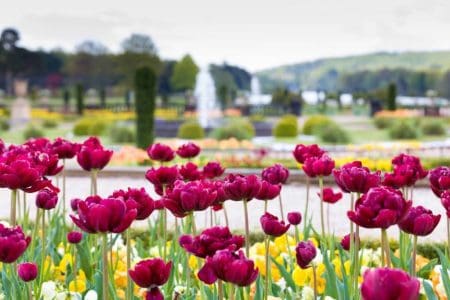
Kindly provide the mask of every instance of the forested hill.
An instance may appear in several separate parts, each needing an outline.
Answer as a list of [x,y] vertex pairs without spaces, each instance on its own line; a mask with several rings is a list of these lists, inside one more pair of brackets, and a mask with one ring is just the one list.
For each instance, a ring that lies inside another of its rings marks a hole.
[[348,75],[365,71],[373,72],[388,69],[404,70],[416,72],[425,72],[428,74],[437,74],[441,75],[450,69],[450,51],[433,51],[431,52],[382,52],[363,55],[334,58],[321,59],[314,61],[282,66],[269,69],[258,72],[257,74],[265,91],[271,90],[277,86],[291,86],[303,89],[314,89],[335,90],[346,87],[343,81]]

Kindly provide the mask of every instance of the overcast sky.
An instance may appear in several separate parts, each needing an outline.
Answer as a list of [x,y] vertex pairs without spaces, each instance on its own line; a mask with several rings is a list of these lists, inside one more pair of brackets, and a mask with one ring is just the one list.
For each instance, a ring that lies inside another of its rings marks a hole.
[[358,54],[383,50],[392,51],[415,50],[450,50],[450,0],[444,0],[242,0],[145,0],[141,1],[131,0],[80,0],[72,1],[50,0],[14,0],[3,3],[0,12],[0,29],[11,25],[20,31],[22,46],[49,49],[57,47],[72,51],[83,40],[94,39],[103,43],[112,51],[118,51],[122,40],[133,32],[149,34],[153,38],[161,57],[179,59],[184,53],[191,53],[199,65],[226,62],[239,65],[253,71],[288,63],[306,61],[317,58]]

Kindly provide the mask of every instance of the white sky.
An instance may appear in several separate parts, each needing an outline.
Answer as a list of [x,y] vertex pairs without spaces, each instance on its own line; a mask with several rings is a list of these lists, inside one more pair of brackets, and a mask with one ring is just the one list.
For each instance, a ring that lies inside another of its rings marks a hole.
[[0,12],[0,29],[10,25],[17,28],[21,35],[21,46],[50,49],[57,47],[72,51],[77,44],[86,39],[94,39],[103,43],[112,51],[118,51],[121,41],[133,32],[143,33],[151,35],[162,57],[177,59],[189,52],[199,64],[228,62],[242,66],[252,71],[288,63],[305,61],[318,58],[364,53],[383,50],[391,51],[414,50],[450,50],[450,0],[252,0],[125,0],[78,0],[74,1],[48,0],[2,0]]

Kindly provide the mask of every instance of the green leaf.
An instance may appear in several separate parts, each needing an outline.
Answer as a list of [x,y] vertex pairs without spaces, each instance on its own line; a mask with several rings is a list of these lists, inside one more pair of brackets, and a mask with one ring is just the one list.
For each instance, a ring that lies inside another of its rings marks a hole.
[[417,277],[426,278],[428,278],[430,273],[434,268],[438,262],[438,259],[433,259],[431,260],[417,272]]
[[79,260],[81,268],[84,272],[88,280],[92,280],[92,273],[93,267],[91,266],[90,257],[87,247],[86,243],[81,243],[83,244],[78,244],[76,245],[77,251],[78,257],[79,255]]
[[424,288],[425,292],[428,300],[437,300],[437,298],[430,283],[425,280],[422,281]]
[[440,249],[434,246],[435,249],[439,256],[442,267],[441,272],[442,279],[443,283],[446,293],[447,299],[450,299],[450,279],[448,274],[447,271],[449,268],[449,263],[447,259]]
[[254,300],[262,300],[263,298],[263,282],[261,278],[261,276],[260,274],[257,278],[256,283],[256,291]]
[[281,274],[285,280],[288,286],[294,290],[295,290],[295,283],[292,278],[291,274],[287,271],[285,267],[276,261],[274,258],[270,257],[273,264],[274,263],[276,265],[279,270]]

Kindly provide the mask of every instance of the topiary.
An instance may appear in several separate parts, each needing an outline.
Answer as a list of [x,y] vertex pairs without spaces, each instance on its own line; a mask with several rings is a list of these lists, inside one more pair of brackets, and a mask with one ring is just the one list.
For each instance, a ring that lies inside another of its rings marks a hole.
[[377,117],[374,117],[373,120],[375,127],[379,129],[384,129],[389,128],[394,122],[395,124],[395,119],[390,117],[386,117],[381,116]]
[[32,125],[28,127],[27,127],[24,132],[23,135],[26,140],[30,139],[31,138],[35,138],[44,137],[44,132],[40,129]]
[[443,122],[438,120],[425,120],[421,125],[421,130],[423,134],[428,135],[441,136],[446,134],[446,130],[445,126]]
[[255,130],[253,126],[249,121],[245,120],[233,120],[223,127],[219,127],[212,131],[211,136],[216,139],[221,140],[232,138],[235,138],[239,140],[248,140],[252,139],[255,135]]
[[334,144],[346,144],[350,142],[350,139],[348,133],[341,127],[336,124],[330,124],[325,127],[321,128],[319,133],[318,134],[318,135],[323,142]]
[[272,131],[272,134],[276,137],[296,137],[298,134],[298,124],[297,117],[292,115],[286,115],[281,118],[280,119],[275,126]]
[[194,121],[189,121],[182,123],[178,129],[177,137],[183,139],[191,139],[195,140],[196,139],[200,139],[204,138],[205,134],[205,132],[198,122]]
[[312,135],[316,134],[320,132],[321,128],[325,127],[329,125],[335,124],[331,119],[325,116],[321,115],[316,115],[309,117],[305,122],[303,126],[303,133],[307,135]]
[[138,69],[137,68],[134,79],[135,94],[136,126],[136,142],[137,146],[144,149],[154,142],[154,116],[157,78],[155,73],[150,67],[142,67]]
[[82,118],[74,125],[73,130],[74,135],[78,136],[82,136],[93,135],[98,136],[103,134],[108,126],[108,125],[105,121],[97,119],[89,118]]
[[134,129],[127,126],[121,125],[116,125],[111,128],[109,132],[109,136],[112,142],[115,143],[134,143],[135,141],[135,131]]
[[389,131],[389,134],[392,139],[414,139],[418,137],[418,133],[415,127],[409,122],[402,120],[403,121],[398,121],[393,124]]
[[42,126],[45,128],[54,128],[58,127],[58,122],[54,120],[49,119],[42,121]]

